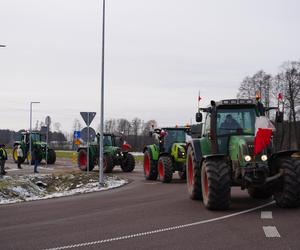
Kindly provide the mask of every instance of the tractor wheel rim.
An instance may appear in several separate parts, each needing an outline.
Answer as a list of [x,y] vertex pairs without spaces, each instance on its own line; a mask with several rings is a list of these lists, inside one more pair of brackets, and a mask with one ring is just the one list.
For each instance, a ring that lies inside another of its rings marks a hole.
[[162,181],[164,178],[164,169],[162,161],[159,161],[158,169],[159,171],[159,176]]
[[144,159],[144,171],[146,176],[149,176],[150,174],[150,159],[148,154],[145,154]]
[[87,158],[85,154],[83,153],[81,153],[79,157],[79,166],[81,169],[85,169],[86,168]]
[[18,160],[17,150],[16,149],[13,153],[13,156],[14,160]]
[[208,183],[208,179],[206,170],[205,168],[204,175],[204,179],[203,177],[204,181],[204,194],[207,199],[208,196],[208,188],[209,190]]
[[194,174],[193,163],[192,158],[193,157],[189,156],[188,161],[188,184],[191,188],[193,186],[194,182]]

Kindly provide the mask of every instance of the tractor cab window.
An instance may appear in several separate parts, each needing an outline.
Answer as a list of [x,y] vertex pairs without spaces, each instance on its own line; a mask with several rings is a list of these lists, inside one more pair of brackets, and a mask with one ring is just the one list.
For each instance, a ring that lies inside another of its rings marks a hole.
[[255,130],[255,120],[256,116],[255,109],[254,109],[248,108],[250,109],[218,109],[217,118],[217,134],[220,135],[230,135],[234,134],[243,135],[253,135]]
[[203,132],[203,136],[207,136],[210,132],[211,128],[211,114],[209,113],[207,113],[205,122]]
[[34,133],[32,133],[31,136],[31,141],[35,142],[38,141],[38,142],[41,141],[41,137],[40,134]]
[[110,136],[104,136],[103,141],[104,146],[112,146],[113,145],[112,141],[112,137]]
[[174,143],[185,143],[186,139],[186,134],[184,130],[166,130],[166,136],[164,138],[164,147],[166,151],[169,151]]

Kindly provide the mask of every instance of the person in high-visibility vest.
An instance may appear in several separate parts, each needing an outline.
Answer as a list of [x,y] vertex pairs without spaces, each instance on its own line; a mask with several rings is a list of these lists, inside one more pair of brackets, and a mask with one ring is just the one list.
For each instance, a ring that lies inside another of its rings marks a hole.
[[4,144],[0,144],[0,176],[5,175],[7,173],[4,168],[5,167],[5,163],[7,159],[7,153],[5,149],[5,145]]

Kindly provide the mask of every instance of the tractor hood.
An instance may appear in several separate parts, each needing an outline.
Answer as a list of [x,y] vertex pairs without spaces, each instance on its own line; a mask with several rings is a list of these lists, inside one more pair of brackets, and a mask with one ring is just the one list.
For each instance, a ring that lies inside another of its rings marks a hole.
[[[243,135],[245,136],[233,136],[230,138],[229,147],[229,153],[231,157],[232,160],[235,161],[239,162],[240,167],[241,166],[245,166],[249,163],[257,163],[262,162],[261,157],[262,155],[266,154],[265,150],[260,154],[256,156],[254,156],[254,140],[255,136],[246,135],[248,136]],[[248,161],[244,160],[246,155],[248,157]]]
[[171,150],[171,155],[174,157],[175,161],[182,162],[184,162],[186,158],[186,144],[184,143],[173,143]]

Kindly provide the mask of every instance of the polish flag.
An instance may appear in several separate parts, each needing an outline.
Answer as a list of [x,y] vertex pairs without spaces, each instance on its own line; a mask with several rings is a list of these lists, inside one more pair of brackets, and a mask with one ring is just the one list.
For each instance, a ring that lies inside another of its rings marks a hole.
[[275,127],[274,126],[267,117],[263,116],[261,116],[256,118],[255,127],[256,134],[254,140],[254,155],[258,155],[259,154],[270,144],[272,135],[272,132],[275,131]]

